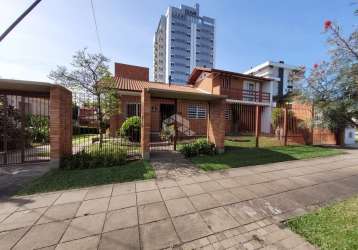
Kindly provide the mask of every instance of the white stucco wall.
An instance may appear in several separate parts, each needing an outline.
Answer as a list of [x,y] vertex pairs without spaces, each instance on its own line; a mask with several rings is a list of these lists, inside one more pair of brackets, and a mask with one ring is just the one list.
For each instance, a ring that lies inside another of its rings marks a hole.
[[355,129],[353,128],[346,128],[345,131],[344,140],[344,144],[349,145],[355,144]]
[[269,107],[264,107],[262,111],[261,122],[261,132],[264,133],[270,133],[271,122],[272,112],[272,107],[267,106]]

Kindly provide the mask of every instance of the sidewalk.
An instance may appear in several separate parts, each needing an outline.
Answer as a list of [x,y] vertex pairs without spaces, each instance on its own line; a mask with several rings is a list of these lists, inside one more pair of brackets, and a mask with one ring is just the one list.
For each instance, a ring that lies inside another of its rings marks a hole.
[[332,157],[238,168],[224,171],[198,174],[192,176],[109,185],[29,196],[15,197],[0,202],[0,249],[7,249],[83,249],[199,249],[290,249],[314,249],[311,245],[283,226],[280,222],[293,216],[304,213],[333,201],[343,199],[358,193],[358,151],[351,150],[349,154]]

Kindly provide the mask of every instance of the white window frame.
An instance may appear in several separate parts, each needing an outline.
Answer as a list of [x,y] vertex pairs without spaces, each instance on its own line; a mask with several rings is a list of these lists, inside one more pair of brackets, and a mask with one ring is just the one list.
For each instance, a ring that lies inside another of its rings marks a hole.
[[[132,103],[127,103],[126,117],[128,118],[129,117],[136,116],[140,116],[141,112],[141,103],[137,103],[131,102]],[[135,115],[133,115],[129,116],[128,111],[128,106],[131,105],[135,105]]]
[[187,108],[187,115],[188,119],[206,119],[207,117],[207,108],[205,105],[199,104],[189,104]]

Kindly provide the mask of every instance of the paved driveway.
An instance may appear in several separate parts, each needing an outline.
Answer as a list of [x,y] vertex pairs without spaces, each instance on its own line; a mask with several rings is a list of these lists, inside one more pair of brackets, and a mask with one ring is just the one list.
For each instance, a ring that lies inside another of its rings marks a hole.
[[309,244],[286,228],[282,227],[280,222],[289,217],[304,213],[328,202],[341,199],[358,193],[358,153],[351,153],[335,157],[272,164],[234,169],[221,172],[215,172],[174,179],[166,179],[100,186],[95,188],[74,190],[30,196],[14,197],[0,203],[0,249],[40,249],[163,249],[167,248],[196,249],[202,247],[206,249],[314,249]]

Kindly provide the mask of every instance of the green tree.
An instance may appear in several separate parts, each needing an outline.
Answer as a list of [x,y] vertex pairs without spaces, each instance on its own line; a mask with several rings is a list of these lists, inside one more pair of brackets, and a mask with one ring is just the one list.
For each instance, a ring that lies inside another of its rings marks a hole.
[[358,127],[358,29],[356,25],[353,32],[347,36],[343,35],[342,29],[339,25],[327,20],[324,24],[324,30],[328,37],[327,41],[329,46],[329,50],[330,60],[322,62],[313,66],[309,75],[306,79],[305,86],[302,87],[304,99],[313,103],[316,109],[322,113],[322,117],[324,121],[332,130],[339,131],[348,126]]
[[72,68],[71,71],[64,66],[58,66],[56,70],[50,72],[49,78],[60,84],[61,84],[70,89],[76,93],[80,93],[94,97],[92,102],[88,103],[96,109],[96,114],[98,122],[98,126],[100,135],[100,147],[102,147],[103,139],[108,119],[112,115],[119,113],[119,94],[114,88],[114,82],[108,66],[109,59],[100,53],[96,54],[89,53],[86,48],[75,53],[71,64]]

